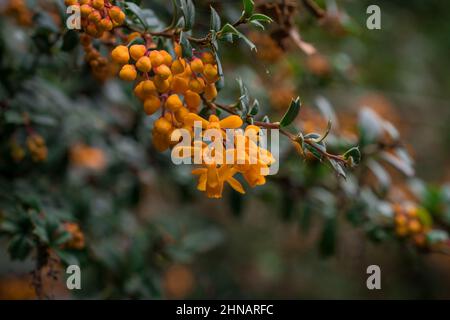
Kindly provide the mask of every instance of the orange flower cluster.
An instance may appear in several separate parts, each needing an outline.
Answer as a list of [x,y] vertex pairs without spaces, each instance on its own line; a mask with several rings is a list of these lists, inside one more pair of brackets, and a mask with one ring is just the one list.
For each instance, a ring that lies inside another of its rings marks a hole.
[[33,161],[37,162],[41,162],[46,160],[47,159],[48,151],[45,141],[42,136],[36,133],[33,133],[27,137],[26,143],[29,151],[31,155]]
[[407,238],[413,241],[417,246],[422,247],[426,246],[426,234],[429,229],[420,218],[419,213],[420,208],[410,203],[404,204],[394,204],[393,207],[394,211],[395,231],[396,235],[403,238]]
[[85,54],[85,58],[91,69],[93,75],[96,79],[100,81],[104,81],[115,74],[117,71],[117,65],[113,63],[106,58],[102,56],[98,50],[92,45],[92,37],[86,34],[82,34],[80,37],[80,41],[83,47]]
[[97,38],[101,37],[105,31],[109,31],[118,26],[122,25],[126,17],[124,13],[119,6],[115,6],[108,0],[65,0],[66,6],[80,6],[81,22],[81,26],[86,33],[91,36]]
[[68,222],[64,223],[64,230],[71,234],[71,239],[67,242],[64,244],[65,248],[79,250],[83,249],[85,246],[85,240],[84,235],[80,229],[79,225],[76,223],[71,222]]
[[101,170],[105,168],[106,164],[105,154],[101,149],[92,147],[82,144],[76,144],[71,148],[70,153],[70,160],[71,164],[75,166],[93,170]]

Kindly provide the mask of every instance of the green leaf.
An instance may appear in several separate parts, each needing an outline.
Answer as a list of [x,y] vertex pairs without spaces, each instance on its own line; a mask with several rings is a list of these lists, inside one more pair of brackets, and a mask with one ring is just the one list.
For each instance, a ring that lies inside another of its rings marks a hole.
[[223,70],[222,63],[217,51],[214,52],[215,56],[215,59],[217,64],[219,79],[216,83],[216,89],[220,91],[224,86],[225,82]]
[[294,121],[298,114],[300,110],[301,105],[300,98],[298,97],[294,100],[292,100],[290,105],[288,109],[280,122],[280,127],[285,127],[289,125]]
[[241,110],[244,114],[247,113],[247,112],[249,108],[250,99],[247,87],[246,87],[241,78],[239,78],[237,79],[239,86],[241,95],[239,99],[240,103],[240,106],[239,104]]
[[54,242],[55,245],[58,246],[59,246],[71,240],[72,238],[72,234],[66,231],[63,231]]
[[249,17],[253,14],[254,8],[254,1],[252,0],[243,0],[244,11],[243,11],[242,15],[244,18],[248,18]]
[[337,161],[333,159],[330,158],[328,159],[332,166],[335,171],[336,171],[337,175],[345,179],[346,179],[346,174],[342,165],[342,164]]
[[29,254],[32,248],[32,246],[31,241],[26,237],[21,235],[17,235],[13,237],[9,243],[8,250],[10,255],[12,259],[24,260]]
[[63,51],[70,51],[74,49],[77,45],[79,40],[78,33],[77,31],[73,30],[69,30],[64,34],[63,39],[63,41],[61,49]]
[[351,160],[353,164],[357,165],[360,163],[361,159],[361,154],[359,148],[360,147],[352,147],[352,148],[345,152],[343,156],[344,158],[345,159],[347,160],[351,158],[353,159]]
[[55,250],[55,251],[58,256],[65,265],[79,265],[79,263],[78,259],[75,254],[72,253],[64,250],[56,249]]
[[215,9],[211,6],[210,5],[211,15],[210,29],[216,31],[216,32],[220,30],[221,26],[221,19],[219,15]]
[[419,207],[417,211],[417,214],[419,219],[422,223],[423,225],[427,227],[431,227],[433,223],[433,221],[432,217],[428,211],[424,208]]
[[251,50],[255,50],[256,52],[256,47],[253,42],[250,41],[245,35],[238,31],[235,27],[228,23],[224,25],[220,31],[220,39],[231,40],[232,43],[232,37],[231,39],[227,38],[227,35],[233,35],[245,41],[250,48]]
[[195,7],[192,1],[193,0],[181,0],[181,8],[184,20],[184,26],[183,30],[186,31],[191,30],[195,22]]
[[250,21],[250,25],[251,24],[262,29],[263,30],[265,30],[265,26],[258,21],[254,20],[256,21]]
[[183,57],[188,58],[192,58],[193,54],[193,50],[191,45],[189,41],[185,32],[181,32],[180,35],[180,44],[182,48]]
[[258,13],[256,13],[251,16],[249,20],[251,21],[264,22],[269,23],[273,22],[272,18],[266,15]]
[[259,101],[255,99],[251,108],[251,109],[249,113],[251,116],[255,116],[259,111]]
[[148,26],[145,21],[146,21],[146,18],[143,11],[139,6],[132,2],[125,2],[125,5],[128,10],[133,13],[136,18],[137,18],[144,28],[146,31],[148,28]]

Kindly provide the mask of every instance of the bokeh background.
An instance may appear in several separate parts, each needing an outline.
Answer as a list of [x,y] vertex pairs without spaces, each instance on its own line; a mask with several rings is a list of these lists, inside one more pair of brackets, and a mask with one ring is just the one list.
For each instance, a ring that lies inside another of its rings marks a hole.
[[[289,193],[281,178],[269,178],[267,184],[250,191],[244,197],[228,190],[223,200],[207,199],[197,191],[189,169],[172,165],[168,154],[158,154],[151,146],[149,131],[151,120],[144,119],[138,101],[131,95],[131,88],[116,78],[99,81],[92,77],[78,49],[41,56],[27,45],[34,27],[21,27],[9,16],[0,17],[2,78],[2,101],[14,101],[13,108],[47,115],[35,121],[46,140],[49,152],[46,164],[27,162],[8,167],[2,160],[2,193],[16,192],[40,199],[44,210],[65,217],[75,217],[84,233],[88,247],[83,253],[74,255],[82,266],[82,291],[70,292],[64,289],[64,270],[57,265],[58,279],[45,278],[48,295],[58,298],[270,298],[308,299],[450,298],[450,259],[448,255],[418,252],[393,239],[377,243],[369,241],[365,230],[351,225],[343,214],[335,214],[331,250],[324,250],[324,231],[328,221],[320,211],[311,209],[315,204],[299,195]],[[305,129],[322,130],[326,124],[317,114],[320,107],[331,105],[338,118],[335,129],[351,134],[361,107],[370,107],[397,127],[415,162],[416,173],[425,183],[438,188],[449,181],[450,121],[450,2],[433,0],[347,1],[315,1],[328,14],[322,20],[315,17],[302,1],[288,1],[295,9],[292,19],[301,38],[318,51],[310,56],[290,38],[249,29],[245,32],[258,48],[256,54],[240,42],[221,46],[226,84],[220,95],[221,102],[233,102],[239,94],[235,78],[240,77],[273,120],[283,115],[292,97],[299,95],[304,103],[300,120]],[[8,240],[3,238],[0,244],[0,298],[35,298],[30,273],[35,266],[33,254],[23,261],[12,261],[8,253]],[[208,29],[210,3],[227,20],[239,18],[241,1],[216,1],[196,0],[198,33]],[[328,180],[335,177],[319,165],[289,158],[281,167],[280,176],[290,175],[297,185],[309,187],[310,175],[325,174]],[[382,291],[366,289],[366,267],[372,264],[380,265],[382,272]],[[368,30],[366,9],[372,3],[381,7],[381,30]],[[151,8],[162,21],[170,21],[170,8],[165,1],[142,1],[143,6]],[[95,147],[96,152],[76,154],[74,147],[82,143]],[[31,75],[24,70],[24,63],[37,66]],[[12,100],[6,92],[15,92]]]

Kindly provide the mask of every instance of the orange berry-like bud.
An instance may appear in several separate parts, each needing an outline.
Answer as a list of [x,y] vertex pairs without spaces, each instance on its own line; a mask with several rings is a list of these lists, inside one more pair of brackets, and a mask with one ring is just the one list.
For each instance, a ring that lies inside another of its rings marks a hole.
[[97,24],[98,23],[101,21],[102,17],[99,11],[94,10],[88,15],[88,19],[89,21]]
[[419,232],[422,228],[421,224],[420,224],[419,220],[415,219],[408,222],[408,228],[411,233],[415,233]]
[[191,112],[196,112],[201,103],[201,98],[199,94],[193,91],[189,90],[185,92],[184,99],[188,107]]
[[90,36],[89,36],[85,34],[81,34],[80,37],[80,43],[81,43],[84,48],[85,46],[85,48],[90,46],[92,41]]
[[143,93],[143,82],[144,81],[140,82],[136,85],[134,89],[134,93],[139,99],[143,100],[145,99],[145,95]]
[[171,66],[172,62],[172,60],[173,60],[171,55],[165,50],[160,50],[160,54],[163,56],[164,62],[162,62],[168,66]]
[[187,79],[184,78],[179,76],[175,76],[172,81],[171,86],[172,91],[176,93],[183,94],[188,90],[188,83]]
[[170,88],[170,82],[171,81],[162,79],[158,76],[155,76],[154,79],[154,83],[158,91],[158,92],[163,93],[167,92]]
[[204,68],[204,75],[207,81],[210,83],[217,81],[218,73],[217,68],[218,67],[211,64],[206,64]]
[[90,4],[91,0],[79,0],[78,2],[80,5],[89,4]]
[[86,28],[86,33],[89,35],[93,37],[98,37],[99,35],[99,31],[95,23],[89,23]]
[[177,59],[172,63],[171,68],[172,74],[174,74],[174,75],[183,73],[185,70],[185,64],[184,60],[180,59]]
[[143,57],[147,49],[145,45],[133,45],[129,48],[130,56],[136,61],[137,61],[142,57]]
[[193,78],[195,79],[191,79],[189,83],[189,89],[199,94],[200,94],[204,91],[205,87],[205,84],[203,79],[199,78]]
[[144,96],[156,93],[157,89],[156,89],[155,85],[152,80],[146,80],[142,81],[142,92]]
[[151,115],[155,113],[160,107],[161,106],[161,102],[159,98],[156,96],[152,96],[154,95],[150,96],[144,101],[144,110],[147,115]]
[[149,56],[153,67],[157,67],[164,63],[164,58],[162,54],[158,51],[156,50],[152,50],[154,51],[151,51]]
[[170,110],[171,111],[175,111],[183,106],[182,102],[177,94],[171,94],[167,99],[165,104],[166,108]]
[[155,69],[155,73],[161,77],[161,78],[165,80],[169,78],[172,74],[170,69],[167,65],[163,64],[162,64]]
[[189,112],[188,108],[182,107],[175,111],[175,117],[178,122],[184,123],[184,118]]
[[211,101],[215,99],[217,95],[217,90],[215,85],[213,84],[208,84],[205,88],[204,93],[204,97],[209,101]]
[[145,73],[150,71],[152,67],[151,62],[149,57],[145,56],[142,57],[138,59],[136,63],[136,66],[138,70]]
[[126,81],[131,81],[135,80],[137,76],[137,72],[134,66],[134,65],[127,64],[123,66],[119,74],[120,78]]
[[81,5],[80,9],[80,13],[83,18],[88,17],[91,12],[92,14],[93,9],[90,5],[86,4],[82,4],[84,5]]
[[121,25],[124,22],[125,18],[125,13],[117,6],[113,6],[112,8],[108,10],[108,13],[110,17],[117,25]]
[[172,124],[166,118],[162,117],[155,121],[154,126],[155,130],[160,133],[163,134],[167,134],[172,128]]
[[[64,2],[66,6],[70,6],[75,5],[79,2],[76,0],[65,0]],[[12,1],[11,3],[13,3]]]
[[180,58],[182,57],[182,48],[180,44],[179,43],[175,43],[174,46],[174,50],[177,57]]
[[209,52],[203,52],[201,58],[204,64],[215,64],[215,59],[213,54]]
[[204,66],[202,60],[198,59],[199,58],[194,58],[190,64],[191,70],[194,72],[198,73],[202,73],[204,69]]
[[95,9],[100,10],[104,8],[104,0],[92,0],[92,5]]
[[120,45],[115,48],[114,49],[111,54],[113,61],[120,64],[127,64],[130,58],[129,54],[128,49],[127,47],[123,45]]
[[135,39],[141,36],[142,35],[138,32],[134,32],[130,33],[127,37],[127,42],[130,42]]
[[108,17],[101,19],[99,26],[100,24],[101,29],[108,31],[111,31],[113,28],[113,24],[110,18]]

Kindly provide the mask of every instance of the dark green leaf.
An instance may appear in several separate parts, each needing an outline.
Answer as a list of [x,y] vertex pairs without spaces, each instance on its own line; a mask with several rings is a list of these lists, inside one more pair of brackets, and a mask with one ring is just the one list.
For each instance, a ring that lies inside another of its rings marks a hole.
[[183,30],[186,31],[191,30],[195,22],[195,8],[193,3],[192,0],[181,0],[181,9],[183,14],[184,22],[184,26]]
[[300,110],[301,105],[300,98],[298,97],[294,100],[292,100],[290,105],[288,109],[283,117],[280,122],[280,127],[285,127],[289,125],[294,121],[298,114]]
[[148,26],[145,21],[146,21],[146,18],[143,11],[139,6],[132,2],[125,2],[125,5],[128,10],[133,13],[145,30],[147,30]]
[[183,57],[188,58],[192,58],[193,54],[193,50],[191,45],[189,41],[185,32],[181,32],[180,35],[180,44],[182,48]]
[[221,26],[221,19],[219,15],[215,9],[211,6],[210,5],[211,12],[211,16],[210,29],[216,31],[216,32],[220,30]]
[[354,147],[345,152],[343,156],[347,161],[350,158],[352,158],[353,164],[358,165],[360,162],[361,158],[361,154],[359,148],[360,147]]
[[272,18],[266,15],[258,13],[256,13],[251,16],[249,20],[252,22],[252,21],[263,22],[269,23],[273,22]]
[[78,32],[74,30],[69,30],[64,34],[63,39],[63,41],[62,45],[61,50],[66,51],[70,51],[76,47],[78,43],[79,38],[78,36]]
[[252,0],[243,0],[243,4],[244,8],[243,14],[242,14],[244,18],[248,18],[249,17],[253,14],[254,8],[254,1]]
[[251,50],[255,50],[256,52],[256,46],[244,35],[240,32],[233,26],[230,24],[228,23],[224,25],[220,31],[221,36],[220,39],[224,39],[228,40],[225,37],[228,35],[234,35],[241,39],[243,39],[249,46]]

